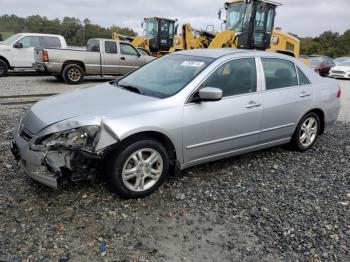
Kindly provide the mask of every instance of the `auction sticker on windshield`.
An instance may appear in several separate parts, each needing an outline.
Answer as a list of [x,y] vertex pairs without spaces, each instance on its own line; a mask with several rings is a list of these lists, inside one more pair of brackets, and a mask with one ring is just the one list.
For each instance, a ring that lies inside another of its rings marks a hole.
[[181,66],[192,67],[200,67],[204,65],[205,64],[204,62],[194,61],[184,61],[181,65]]

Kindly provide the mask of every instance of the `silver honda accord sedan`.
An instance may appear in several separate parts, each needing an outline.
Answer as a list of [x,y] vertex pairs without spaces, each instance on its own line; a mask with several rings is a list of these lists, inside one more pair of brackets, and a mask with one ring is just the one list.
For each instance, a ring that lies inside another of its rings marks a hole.
[[99,174],[106,174],[111,188],[123,198],[134,198],[146,196],[158,188],[168,175],[175,174],[188,167],[253,151],[289,143],[295,150],[304,151],[313,146],[318,136],[323,134],[325,129],[336,121],[341,105],[340,101],[341,89],[335,80],[322,78],[306,66],[293,58],[275,53],[229,49],[203,49],[177,52],[157,59],[119,80],[51,97],[37,103],[24,115],[15,131],[15,138],[11,145],[12,152],[30,177],[50,187],[57,187],[63,180],[78,181]]

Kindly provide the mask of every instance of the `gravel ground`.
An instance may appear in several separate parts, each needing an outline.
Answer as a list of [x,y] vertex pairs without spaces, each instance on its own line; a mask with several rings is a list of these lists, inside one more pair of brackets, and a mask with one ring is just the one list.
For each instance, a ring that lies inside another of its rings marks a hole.
[[[55,191],[44,187],[28,179],[14,161],[8,149],[8,144],[13,126],[23,112],[23,106],[0,106],[0,261],[202,261],[350,261],[350,146],[349,97],[350,82],[342,82],[344,106],[337,124],[326,131],[313,149],[305,153],[294,152],[282,147],[257,152],[188,169],[179,178],[171,179],[152,195],[142,200],[121,200],[109,191],[108,187],[101,178],[92,184],[87,182],[66,186]],[[51,79],[33,77],[5,78],[13,86],[8,88],[1,78],[0,91],[17,92],[16,87],[25,81],[29,92],[56,92],[70,90],[70,86],[51,84]],[[101,244],[105,241],[107,245],[106,256],[101,256]]]
[[47,93],[60,93],[70,91],[74,89],[87,87],[95,85],[102,82],[107,81],[112,78],[103,79],[94,77],[89,77],[80,85],[68,85],[63,82],[59,81],[55,78],[51,76],[39,76],[35,74],[31,73],[12,73],[11,75],[5,78],[0,78],[0,91],[1,96],[12,95],[30,94]]

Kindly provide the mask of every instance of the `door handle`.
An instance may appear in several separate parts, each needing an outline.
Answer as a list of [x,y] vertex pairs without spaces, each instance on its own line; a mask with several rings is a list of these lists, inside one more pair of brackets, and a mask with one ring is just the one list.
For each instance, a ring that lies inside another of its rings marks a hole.
[[125,57],[121,57],[121,60],[126,60],[126,58]]
[[259,107],[262,105],[260,104],[259,104],[254,101],[250,101],[248,104],[247,106],[246,104],[246,108],[248,108],[249,109],[250,108],[254,108]]
[[302,98],[311,96],[312,95],[305,92],[302,92],[299,96]]

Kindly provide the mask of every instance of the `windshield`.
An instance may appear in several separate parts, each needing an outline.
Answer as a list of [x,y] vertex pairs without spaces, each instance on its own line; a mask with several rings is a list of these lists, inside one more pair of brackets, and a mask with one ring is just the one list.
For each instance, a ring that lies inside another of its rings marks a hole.
[[21,34],[18,34],[14,35],[10,37],[9,38],[2,42],[2,44],[6,45],[10,45],[12,44],[22,37],[22,35]]
[[184,88],[192,80],[215,59],[184,55],[168,55],[157,59],[150,63],[144,66],[117,82],[116,84],[122,87],[137,88],[140,94],[161,98],[166,98],[174,95]]
[[158,34],[158,21],[153,19],[150,19],[146,21],[146,24],[145,35],[151,37],[156,37]]
[[350,58],[344,57],[342,58],[338,58],[333,61],[337,64],[339,64],[349,60],[350,62]]
[[[242,32],[244,26],[249,19],[249,15],[247,16],[246,17],[246,13],[249,13],[249,9],[252,8],[246,4],[242,2],[238,2],[230,5],[227,11],[226,25],[226,29],[234,30],[234,31],[238,32]],[[247,11],[248,8],[248,12]]]
[[340,63],[339,66],[341,66],[350,67],[350,61],[346,61],[348,62]]

